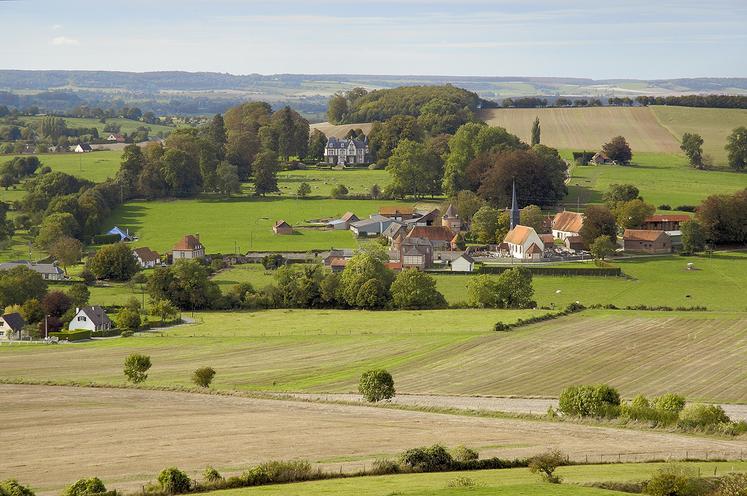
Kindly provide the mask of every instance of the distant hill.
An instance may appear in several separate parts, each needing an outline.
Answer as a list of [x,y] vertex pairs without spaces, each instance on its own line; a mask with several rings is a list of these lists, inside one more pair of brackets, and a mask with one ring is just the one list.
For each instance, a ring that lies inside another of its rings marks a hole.
[[615,79],[599,80],[580,78],[527,77],[419,76],[327,74],[319,75],[289,74],[265,75],[256,74],[236,75],[226,73],[169,71],[140,73],[107,71],[40,71],[0,70],[0,105],[21,106],[35,105],[50,110],[64,110],[81,104],[106,105],[116,101],[137,105],[141,108],[159,113],[206,114],[222,111],[245,100],[264,100],[274,105],[291,105],[314,121],[324,120],[327,99],[336,92],[363,86],[369,90],[411,85],[433,85],[450,84],[474,92],[482,98],[492,100],[523,96],[574,96],[599,97],[648,95],[661,96],[700,93],[747,94],[747,78],[705,78],[649,80]]

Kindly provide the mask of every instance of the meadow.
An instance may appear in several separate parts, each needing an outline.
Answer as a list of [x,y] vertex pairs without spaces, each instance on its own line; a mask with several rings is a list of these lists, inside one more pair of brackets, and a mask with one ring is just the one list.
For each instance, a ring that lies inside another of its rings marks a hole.
[[338,185],[344,185],[349,191],[349,195],[368,195],[373,184],[378,185],[382,191],[391,181],[390,174],[385,170],[351,169],[319,169],[312,168],[304,170],[283,171],[278,174],[278,185],[282,196],[295,197],[297,189],[302,182],[308,183],[311,189],[310,197],[330,197],[333,188]]
[[[120,133],[125,134],[129,134],[137,130],[138,127],[146,127],[150,129],[150,134],[155,135],[159,133],[166,135],[172,132],[176,128],[157,124],[148,124],[143,122],[120,118],[108,118],[102,123],[99,119],[89,118],[83,118],[63,117],[68,128],[89,128],[97,127],[99,136],[105,138],[109,133],[104,132],[104,127],[108,124],[115,124],[121,126]],[[44,116],[25,116],[20,119],[25,122],[34,123],[40,122]]]
[[712,156],[716,165],[725,165],[727,161],[727,153],[724,147],[727,141],[727,137],[735,127],[747,126],[747,109],[694,108],[670,106],[652,106],[650,107],[660,124],[666,128],[679,140],[684,133],[688,132],[700,134],[704,140],[703,149],[704,153]]
[[[253,465],[274,459],[305,459],[329,471],[354,471],[369,467],[375,458],[394,458],[405,449],[437,443],[452,447],[462,443],[477,449],[482,456],[525,457],[543,450],[549,445],[561,446],[573,460],[641,460],[666,457],[704,456],[707,449],[712,457],[738,454],[747,444],[744,440],[711,439],[664,432],[642,431],[512,419],[486,418],[357,406],[151,390],[15,385],[0,385],[3,401],[4,473],[32,486],[38,495],[58,494],[65,485],[83,477],[99,476],[110,489],[137,491],[167,466],[177,466],[196,479],[209,464],[225,475],[236,475]],[[463,474],[488,486],[545,490],[538,477],[523,469],[363,478],[230,491],[231,495],[264,493],[279,494],[390,494],[397,489],[415,493],[447,486],[445,482]],[[632,464],[561,468],[569,483],[645,478],[656,466]],[[717,464],[697,464],[704,471],[744,470],[745,462],[724,462]],[[46,413],[43,422],[29,422],[29,411]],[[552,486],[568,495],[575,486]]]
[[[626,166],[605,165],[573,166],[572,176],[568,184],[568,194],[563,201],[564,206],[571,208],[588,203],[601,203],[603,195],[611,184],[632,184],[638,187],[644,200],[655,205],[668,204],[674,209],[681,205],[696,206],[709,195],[730,193],[747,188],[747,174],[720,169],[712,170],[698,170],[691,167],[683,156],[671,154],[638,152],[634,151],[632,165]],[[570,150],[564,150],[560,153],[569,160],[571,155]]]

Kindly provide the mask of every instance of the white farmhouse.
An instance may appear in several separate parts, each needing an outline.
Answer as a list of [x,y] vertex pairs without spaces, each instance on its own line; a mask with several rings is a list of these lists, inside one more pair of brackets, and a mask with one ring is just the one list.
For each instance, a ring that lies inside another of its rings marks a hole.
[[506,236],[504,241],[508,246],[510,255],[514,258],[529,260],[538,260],[542,258],[544,250],[544,244],[539,236],[533,228],[528,226],[516,225]]
[[81,329],[93,331],[97,331],[108,330],[112,328],[112,323],[103,308],[99,306],[86,306],[88,307],[77,308],[76,313],[69,325],[69,330],[77,330]]

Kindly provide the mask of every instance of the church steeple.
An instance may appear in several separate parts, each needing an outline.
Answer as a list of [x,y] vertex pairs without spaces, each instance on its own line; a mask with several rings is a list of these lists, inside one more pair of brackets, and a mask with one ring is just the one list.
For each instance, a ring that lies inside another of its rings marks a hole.
[[514,229],[514,227],[520,224],[520,211],[518,207],[516,192],[515,183],[515,179],[512,183],[512,202],[510,214],[510,229]]

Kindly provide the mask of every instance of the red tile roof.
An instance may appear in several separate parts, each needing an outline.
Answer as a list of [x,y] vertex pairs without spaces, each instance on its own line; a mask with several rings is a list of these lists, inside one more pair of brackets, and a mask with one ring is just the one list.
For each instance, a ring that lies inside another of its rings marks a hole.
[[552,222],[552,229],[560,231],[578,233],[583,225],[583,214],[569,211],[564,211],[555,215]]
[[517,245],[523,245],[526,240],[528,239],[531,234],[537,232],[531,227],[517,225],[510,231],[508,233],[504,239],[504,242]]
[[195,250],[203,248],[198,238],[192,235],[186,235],[174,246],[173,250],[179,251],[190,250]]
[[454,237],[454,233],[448,228],[444,226],[415,226],[407,235],[408,238],[424,238],[433,241],[451,241]]
[[663,214],[657,214],[645,218],[644,222],[685,222],[691,220],[691,216],[684,214],[675,214],[671,215]]
[[629,229],[624,230],[623,238],[624,240],[639,241],[644,241],[653,242],[657,240],[662,236],[666,236],[666,232],[659,230],[651,230]]

